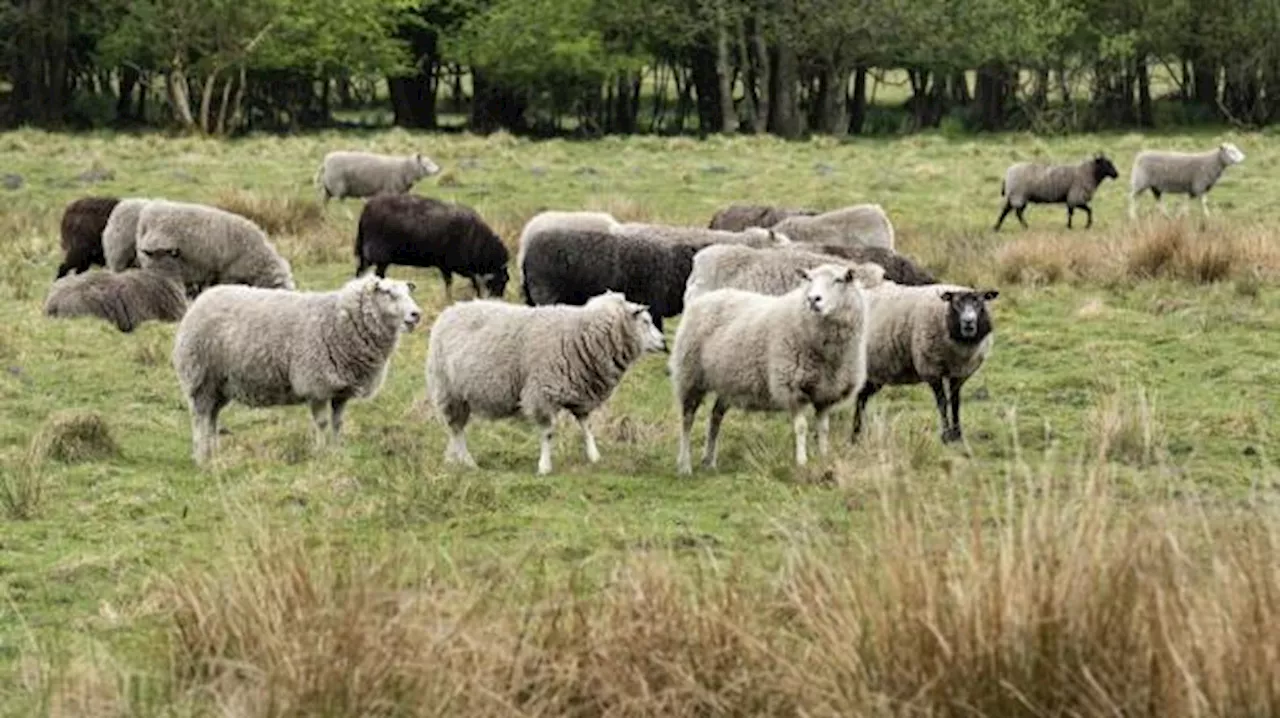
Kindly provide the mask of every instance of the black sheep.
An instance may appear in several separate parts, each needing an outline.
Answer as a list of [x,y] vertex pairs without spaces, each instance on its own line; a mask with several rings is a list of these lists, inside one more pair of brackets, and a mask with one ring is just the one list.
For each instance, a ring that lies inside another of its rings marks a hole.
[[730,231],[742,231],[751,227],[769,228],[786,218],[793,216],[812,216],[819,213],[815,210],[804,208],[791,208],[762,205],[733,204],[716,212],[710,223],[709,228]]
[[881,247],[852,246],[848,245],[815,245],[795,244],[797,248],[838,257],[861,263],[871,262],[879,265],[885,269],[884,278],[897,284],[911,286],[938,284],[937,279],[906,257],[892,250]]
[[498,236],[472,208],[416,195],[379,195],[369,199],[360,215],[354,253],[358,259],[357,276],[373,265],[379,277],[385,277],[388,265],[396,265],[439,268],[443,277],[447,296],[451,299],[452,274],[456,273],[469,278],[477,295],[482,296],[482,284],[490,296],[502,297],[508,282],[508,251]]
[[105,266],[106,262],[103,249],[102,234],[110,215],[120,199],[111,197],[85,197],[73,201],[66,206],[61,222],[61,245],[64,255],[64,259],[57,272],[56,278],[61,278],[73,270],[79,273],[87,272],[92,265]]

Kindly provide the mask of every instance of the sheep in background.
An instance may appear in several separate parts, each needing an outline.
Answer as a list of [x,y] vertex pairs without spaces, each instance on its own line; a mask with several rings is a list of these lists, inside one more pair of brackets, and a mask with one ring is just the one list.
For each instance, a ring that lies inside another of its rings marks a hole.
[[1087,213],[1086,229],[1092,227],[1092,212],[1089,203],[1101,182],[1108,178],[1119,178],[1113,162],[1100,152],[1093,158],[1076,165],[1051,165],[1027,162],[1015,163],[1007,169],[1001,185],[1001,194],[1005,199],[1002,211],[993,229],[998,232],[1008,214],[1013,210],[1024,228],[1029,227],[1023,215],[1028,203],[1044,203],[1065,204],[1067,208],[1067,228],[1072,228],[1073,214],[1078,207]]
[[862,282],[880,283],[882,272],[877,265],[864,265],[858,269],[838,264],[825,264],[802,272],[805,284],[782,296],[771,296],[734,289],[717,289],[690,302],[677,331],[669,366],[682,421],[677,467],[680,473],[691,473],[690,434],[697,410],[708,393],[717,395],[709,421],[702,465],[715,467],[718,432],[724,416],[730,406],[750,410],[782,410],[790,412],[795,439],[795,462],[802,467],[807,462],[805,405],[814,406],[820,456],[828,451],[829,411],[859,390],[865,380],[868,312]]
[[113,209],[102,233],[102,240],[106,266],[113,271],[120,272],[130,268],[139,266],[137,247],[137,231],[138,219],[142,209],[150,200],[141,198],[127,198],[120,201]]
[[60,222],[60,236],[64,259],[57,272],[56,279],[60,279],[72,271],[83,273],[95,265],[102,266],[106,264],[103,248],[103,233],[112,212],[120,199],[112,197],[84,197],[73,201],[66,206]]
[[738,231],[726,231],[687,226],[649,223],[622,223],[613,227],[612,232],[618,235],[678,243],[716,244],[738,244],[755,247],[790,245],[792,240],[783,233],[767,228],[753,227]]
[[266,234],[251,221],[237,214],[204,205],[151,199],[142,209],[138,217],[137,242],[142,267],[147,268],[153,253],[146,250],[179,249],[183,280],[190,294],[214,284],[245,284],[258,287],[291,289],[295,287],[289,264],[267,240]]
[[315,181],[320,187],[322,203],[326,204],[331,197],[341,200],[347,197],[369,197],[381,194],[404,194],[420,179],[438,173],[441,169],[436,163],[420,154],[396,156],[354,151],[334,151],[326,154],[315,176]]
[[508,251],[498,236],[471,207],[414,195],[381,195],[369,199],[360,215],[355,243],[355,254],[358,261],[357,276],[373,265],[378,275],[384,277],[390,264],[420,267],[438,267],[443,277],[446,295],[451,302],[453,273],[461,274],[469,279],[477,296],[483,296],[482,287],[492,296],[502,297],[508,282]]
[[771,228],[781,221],[793,216],[812,216],[818,214],[818,210],[761,205],[739,204],[732,204],[714,213],[708,228],[730,231],[741,231],[751,227]]
[[414,285],[367,275],[350,281],[336,291],[319,293],[227,285],[210,288],[194,300],[176,331],[172,360],[192,415],[194,457],[197,464],[205,464],[216,450],[218,413],[232,400],[253,407],[310,404],[317,444],[324,442],[326,425],[331,423],[333,438],[340,438],[346,404],[350,399],[374,397],[384,383],[389,361],[403,332],[413,331],[422,314],[410,294]]
[[859,204],[811,216],[799,215],[784,219],[773,225],[772,230],[788,236],[793,242],[832,245],[857,245],[893,249],[895,242],[894,228],[883,208],[878,204]]
[[495,419],[522,415],[539,426],[541,447],[537,470],[543,476],[551,471],[552,422],[561,409],[569,411],[582,429],[588,461],[595,463],[601,458],[588,423],[590,413],[606,401],[629,368],[644,352],[665,350],[665,342],[645,306],[627,301],[621,293],[609,292],[591,298],[582,306],[523,307],[487,299],[451,305],[439,315],[431,330],[425,369],[429,398],[451,433],[444,461],[476,466],[466,446],[465,429],[472,414]]
[[1137,197],[1149,188],[1155,198],[1157,205],[1165,216],[1170,216],[1161,197],[1165,193],[1187,194],[1190,199],[1199,198],[1203,216],[1208,217],[1207,194],[1219,179],[1226,168],[1244,161],[1246,155],[1232,143],[1224,142],[1213,150],[1200,153],[1188,153],[1164,151],[1141,151],[1135,158],[1131,171],[1129,213],[1130,219],[1137,219]]
[[121,272],[97,271],[68,276],[54,282],[45,300],[44,312],[47,316],[60,318],[84,316],[94,316],[112,323],[122,332],[129,333],[145,321],[177,322],[182,318],[187,307],[187,300],[180,279],[180,269],[177,264],[176,250],[155,250],[154,265],[148,269],[132,269]]
[[532,217],[524,226],[519,236],[516,263],[517,267],[523,267],[525,250],[530,238],[539,233],[551,229],[589,230],[607,232],[619,226],[619,222],[610,213],[594,211],[571,211],[545,210]]

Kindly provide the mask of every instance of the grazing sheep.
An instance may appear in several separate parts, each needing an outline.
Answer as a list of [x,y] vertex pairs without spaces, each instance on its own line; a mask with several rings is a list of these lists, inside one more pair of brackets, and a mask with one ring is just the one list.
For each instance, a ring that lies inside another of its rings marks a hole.
[[172,361],[192,415],[194,457],[197,464],[207,463],[216,449],[218,413],[232,400],[253,407],[310,404],[317,444],[323,442],[330,409],[333,438],[340,438],[345,407],[349,399],[374,397],[384,382],[389,360],[403,332],[412,331],[422,316],[411,295],[413,284],[369,276],[353,279],[336,291],[320,293],[228,285],[209,288],[192,303],[176,332]]
[[837,264],[827,264],[801,271],[805,284],[779,297],[732,289],[717,289],[690,302],[677,331],[669,365],[682,422],[677,466],[680,473],[691,473],[690,432],[697,411],[708,392],[717,395],[709,421],[702,465],[715,467],[718,432],[724,416],[730,406],[750,410],[784,410],[790,412],[795,439],[795,462],[801,466],[807,464],[805,405],[813,405],[817,426],[819,454],[827,454],[830,409],[858,391],[865,379],[867,342],[867,301],[862,288],[865,278],[874,284],[881,281],[881,269],[874,264],[856,268]]
[[139,198],[127,198],[120,201],[112,211],[103,231],[102,238],[106,266],[113,271],[120,272],[130,268],[139,266],[137,247],[137,231],[138,219],[142,209],[150,200]]
[[783,220],[793,216],[812,216],[819,213],[815,210],[804,208],[792,208],[761,205],[733,204],[716,212],[710,222],[709,228],[730,231],[740,231],[752,227],[770,228]]
[[895,237],[893,226],[883,208],[877,204],[860,204],[810,216],[799,215],[786,218],[773,225],[772,229],[787,236],[797,243],[858,245],[894,249]]
[[[866,381],[857,397],[853,431],[855,442],[861,431],[866,402],[883,386],[928,383],[933,392],[942,422],[942,439],[945,443],[962,439],[960,419],[961,387],[983,364],[991,348],[993,328],[987,305],[999,295],[996,289],[978,290],[952,285],[905,287],[887,283],[870,292],[871,318],[869,325]],[[947,413],[949,393],[950,420]]]
[[739,231],[727,231],[687,226],[646,223],[623,223],[613,227],[612,232],[619,235],[677,243],[720,244],[738,244],[756,247],[790,245],[792,240],[783,233],[767,228],[754,227]]
[[502,297],[509,279],[507,266],[509,255],[500,238],[473,209],[464,205],[413,195],[402,194],[373,197],[367,202],[360,216],[355,244],[355,254],[358,261],[357,276],[373,265],[378,275],[384,277],[390,264],[439,268],[443,276],[446,293],[450,300],[454,272],[469,278],[477,296],[482,296],[481,283],[491,296]]
[[519,237],[516,263],[516,267],[522,267],[526,245],[531,237],[543,231],[550,229],[592,230],[605,232],[610,231],[621,224],[610,214],[605,212],[589,211],[569,211],[545,210],[532,217],[524,226]]
[[1203,216],[1208,217],[1207,194],[1227,167],[1244,161],[1245,155],[1232,143],[1226,141],[1213,150],[1201,153],[1188,153],[1161,151],[1142,151],[1135,158],[1131,172],[1129,214],[1131,219],[1137,219],[1137,197],[1148,189],[1152,192],[1162,213],[1168,217],[1168,212],[1162,200],[1162,193],[1187,194],[1191,200],[1199,197]]
[[73,270],[82,273],[88,271],[92,265],[104,266],[106,262],[103,250],[103,233],[109,218],[119,199],[112,197],[83,197],[68,204],[64,211],[60,224],[61,247],[64,253],[64,260],[58,269],[56,279],[60,279]]
[[190,294],[215,284],[245,284],[258,287],[295,289],[290,266],[267,240],[265,233],[253,222],[237,214],[203,205],[152,199],[142,209],[138,217],[137,240],[141,266],[146,269],[152,253],[146,250],[179,249],[183,280]]
[[122,332],[130,333],[139,325],[148,320],[175,322],[181,319],[187,309],[187,300],[180,279],[180,269],[177,264],[176,250],[155,250],[154,265],[148,269],[132,269],[121,272],[86,272],[65,277],[54,282],[45,300],[44,313],[51,317],[95,316],[112,323]]
[[327,203],[331,197],[341,200],[346,197],[368,197],[384,194],[404,194],[420,179],[438,173],[441,169],[436,163],[420,154],[404,156],[395,156],[353,151],[333,151],[325,155],[314,181],[320,185],[322,203]]
[[1087,213],[1086,229],[1092,227],[1092,212],[1089,203],[1101,182],[1108,178],[1118,178],[1118,173],[1113,163],[1104,154],[1100,153],[1093,158],[1076,165],[1051,165],[1027,162],[1015,163],[1008,168],[1001,185],[1001,194],[1005,199],[1003,208],[993,230],[998,231],[1008,214],[1013,210],[1024,228],[1028,226],[1023,214],[1028,203],[1065,203],[1067,208],[1067,228],[1072,228],[1073,214],[1078,207]]
[[427,390],[432,403],[451,434],[444,461],[476,466],[466,446],[465,428],[472,414],[495,419],[522,415],[540,427],[541,447],[537,470],[542,476],[552,471],[551,448],[553,418],[563,409],[571,413],[583,432],[588,460],[594,464],[601,458],[588,423],[590,413],[606,401],[629,368],[644,352],[665,350],[665,342],[645,306],[627,301],[621,293],[609,292],[591,298],[582,306],[521,307],[489,299],[452,305],[441,313],[431,329],[426,367]]

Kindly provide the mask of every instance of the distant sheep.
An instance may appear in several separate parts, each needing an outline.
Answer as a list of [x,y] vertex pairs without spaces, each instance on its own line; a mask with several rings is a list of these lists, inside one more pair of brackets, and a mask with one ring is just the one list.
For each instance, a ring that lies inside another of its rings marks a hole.
[[1199,198],[1203,216],[1208,217],[1207,194],[1219,179],[1226,168],[1244,161],[1245,155],[1232,143],[1226,141],[1213,150],[1200,153],[1187,153],[1163,151],[1142,151],[1136,157],[1131,171],[1129,215],[1132,220],[1137,218],[1137,197],[1148,189],[1152,192],[1162,213],[1168,217],[1168,212],[1162,200],[1163,193],[1187,194],[1190,199]]
[[524,226],[519,237],[516,262],[517,267],[523,267],[525,249],[530,238],[543,231],[550,229],[590,230],[608,232],[621,224],[610,213],[594,211],[569,211],[547,210],[534,215]]
[[120,201],[112,211],[103,231],[102,238],[106,266],[113,271],[120,272],[130,268],[139,266],[137,247],[137,231],[138,219],[142,209],[150,200],[139,198],[127,198]]
[[314,180],[320,187],[322,202],[327,203],[331,197],[341,200],[346,197],[370,197],[382,194],[404,194],[420,179],[438,173],[441,167],[421,154],[395,156],[353,151],[336,151],[326,154]]
[[763,205],[733,204],[716,212],[710,221],[709,228],[730,231],[740,231],[752,227],[770,228],[783,220],[793,216],[812,216],[819,213],[816,209],[779,207]]
[[92,265],[104,266],[106,262],[103,251],[103,233],[109,218],[119,199],[112,197],[84,197],[73,201],[66,206],[60,224],[61,247],[64,254],[64,259],[57,272],[56,278],[62,278],[73,270],[82,273],[88,271]]
[[179,249],[183,280],[190,294],[215,284],[244,284],[258,287],[291,289],[295,287],[289,264],[279,255],[262,230],[251,221],[237,214],[204,205],[157,200],[151,200],[143,207],[139,215],[137,234],[141,266],[147,268],[150,254],[147,250]]
[[795,462],[801,466],[807,464],[807,423],[802,410],[809,404],[814,408],[820,456],[828,453],[829,411],[858,391],[865,380],[868,312],[862,285],[864,276],[877,284],[883,275],[877,265],[865,265],[859,269],[837,264],[826,264],[802,271],[804,284],[781,297],[733,289],[714,290],[691,301],[676,333],[669,366],[682,423],[677,466],[679,473],[691,473],[690,432],[697,411],[707,394],[715,394],[702,461],[704,467],[715,468],[719,428],[727,409],[789,411],[795,439]]
[[539,426],[541,447],[537,470],[540,475],[552,471],[551,448],[554,417],[563,409],[571,413],[583,431],[588,460],[594,464],[601,458],[588,423],[590,414],[607,400],[627,370],[646,351],[665,350],[665,341],[644,306],[626,301],[621,293],[609,292],[589,299],[583,306],[522,307],[492,300],[483,300],[451,305],[441,313],[431,329],[426,367],[427,390],[431,401],[450,433],[444,461],[476,466],[466,446],[465,429],[471,415],[498,418],[522,415]]
[[341,435],[344,410],[349,399],[374,397],[384,382],[389,361],[403,332],[411,331],[420,322],[421,310],[411,297],[412,284],[367,276],[354,279],[335,291],[321,293],[227,285],[214,287],[202,293],[191,305],[176,332],[172,361],[192,415],[194,459],[203,466],[216,451],[218,413],[234,400],[251,407],[310,404],[317,444],[324,441],[329,411],[334,439]]
[[998,231],[1008,214],[1013,210],[1024,228],[1028,226],[1023,214],[1028,203],[1066,204],[1067,210],[1067,228],[1072,228],[1073,214],[1078,207],[1087,213],[1086,229],[1092,227],[1092,212],[1089,203],[1101,182],[1108,178],[1118,178],[1118,172],[1110,159],[1100,153],[1093,158],[1076,165],[1051,165],[1027,162],[1015,163],[1007,169],[1001,185],[1001,194],[1005,199],[1003,208],[993,230]]
[[68,276],[53,282],[44,304],[44,313],[51,317],[95,316],[112,323],[122,332],[129,333],[142,323],[151,320],[166,322],[178,322],[185,313],[187,302],[174,257],[170,253],[178,250],[155,250],[164,256],[157,256],[155,266],[149,269],[132,269],[121,272],[97,271]]
[[859,204],[811,216],[799,215],[784,219],[773,225],[772,230],[788,236],[793,242],[832,245],[855,245],[893,249],[895,242],[894,228],[883,208],[877,204]]
[[446,294],[451,301],[452,274],[457,273],[469,278],[477,296],[483,296],[482,287],[491,296],[502,297],[508,282],[508,252],[499,237],[471,207],[420,196],[403,194],[373,197],[366,204],[360,216],[355,244],[358,276],[370,266],[376,266],[376,274],[385,277],[389,264],[439,268],[443,276]]

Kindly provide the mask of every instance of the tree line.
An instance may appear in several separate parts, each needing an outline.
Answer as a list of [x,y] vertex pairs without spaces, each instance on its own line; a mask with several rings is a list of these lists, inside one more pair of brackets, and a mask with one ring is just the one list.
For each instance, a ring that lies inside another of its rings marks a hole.
[[[0,7],[0,124],[57,127],[156,124],[221,136],[252,130],[278,131],[333,125],[338,108],[388,103],[397,126],[432,129],[441,125],[441,99],[447,96],[472,131],[611,133],[663,132],[809,134],[839,135],[935,128],[948,122],[971,130],[1027,129],[1052,132],[1215,122],[1257,127],[1280,118],[1280,0],[619,0],[6,0]],[[889,71],[906,79],[909,97],[883,113],[869,102],[868,80]]]

